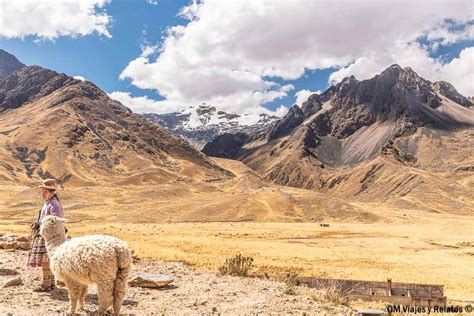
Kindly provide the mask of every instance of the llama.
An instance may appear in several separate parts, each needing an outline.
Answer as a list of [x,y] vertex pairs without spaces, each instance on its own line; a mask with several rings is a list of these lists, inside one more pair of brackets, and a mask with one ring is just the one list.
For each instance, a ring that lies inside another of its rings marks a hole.
[[113,304],[114,315],[119,315],[121,306],[126,296],[128,279],[131,269],[132,258],[130,250],[125,242],[112,236],[100,235],[93,235],[73,238],[67,241],[64,226],[64,219],[53,216],[46,216],[42,221],[40,232],[44,239],[49,256],[51,269],[56,278],[64,282],[69,293],[70,303],[69,313],[74,314],[77,306],[82,309],[89,284],[97,284],[99,303],[98,314],[101,315]]

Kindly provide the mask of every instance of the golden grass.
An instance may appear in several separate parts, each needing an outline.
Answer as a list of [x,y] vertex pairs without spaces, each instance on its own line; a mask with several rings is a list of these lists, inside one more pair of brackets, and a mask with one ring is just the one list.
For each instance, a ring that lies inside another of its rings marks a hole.
[[[403,224],[393,225],[332,223],[328,229],[313,223],[164,223],[149,224],[93,223],[85,225],[81,223],[73,223],[68,225],[73,236],[95,233],[111,234],[127,240],[138,256],[145,258],[183,260],[199,268],[217,271],[218,267],[224,263],[225,259],[239,253],[253,257],[257,271],[273,274],[295,269],[300,275],[307,276],[385,281],[389,277],[395,282],[412,282],[436,284],[446,284],[445,291],[450,300],[470,300],[474,289],[472,246],[461,246],[462,242],[472,242],[472,220],[458,218],[436,223],[436,221],[407,225]],[[0,224],[0,231],[26,231],[18,225]]]

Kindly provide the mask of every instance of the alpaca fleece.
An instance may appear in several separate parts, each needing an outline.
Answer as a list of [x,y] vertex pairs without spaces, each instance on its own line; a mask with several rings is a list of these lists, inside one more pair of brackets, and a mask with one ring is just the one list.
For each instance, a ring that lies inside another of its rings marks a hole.
[[74,313],[78,303],[81,309],[84,304],[84,298],[87,293],[87,286],[92,283],[97,285],[99,301],[99,314],[103,313],[113,304],[114,314],[118,315],[127,291],[127,282],[131,269],[132,259],[130,250],[125,242],[115,237],[104,235],[93,235],[66,240],[64,229],[63,220],[54,216],[47,216],[43,219],[40,232],[46,241],[46,245],[50,258],[50,266],[56,278],[65,282],[70,297],[71,307],[69,312]]

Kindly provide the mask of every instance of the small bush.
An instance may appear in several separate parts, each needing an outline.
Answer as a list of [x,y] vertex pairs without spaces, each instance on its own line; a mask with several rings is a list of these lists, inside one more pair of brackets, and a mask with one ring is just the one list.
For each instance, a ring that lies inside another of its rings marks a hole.
[[300,283],[298,279],[298,275],[296,272],[292,271],[291,271],[286,275],[286,279],[285,281],[286,287],[284,293],[285,294],[290,295],[294,295],[296,294],[295,287],[299,285]]
[[349,295],[353,289],[343,282],[341,281],[333,281],[325,284],[321,283],[319,285],[319,291],[321,296],[324,301],[328,301],[336,305],[347,305],[349,300]]
[[249,272],[252,268],[254,259],[251,257],[247,257],[240,255],[242,254],[238,254],[231,258],[226,259],[225,263],[219,268],[219,272],[223,275],[242,276],[248,276]]

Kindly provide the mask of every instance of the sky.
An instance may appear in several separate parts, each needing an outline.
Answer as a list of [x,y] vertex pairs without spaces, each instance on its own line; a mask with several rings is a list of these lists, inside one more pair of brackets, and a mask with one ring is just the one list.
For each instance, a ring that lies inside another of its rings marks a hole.
[[139,113],[147,112],[166,113],[182,110],[205,102],[227,112],[247,113],[250,120],[262,112],[282,116],[294,104],[301,105],[312,93],[320,93],[347,76],[354,75],[360,80],[369,79],[395,62],[404,67],[410,67],[423,77],[431,81],[444,80],[453,84],[465,96],[474,95],[474,0],[466,0],[208,0],[201,1],[165,0],[0,0],[0,48],[12,53],[22,62],[28,65],[38,65],[93,82],[115,99]]

